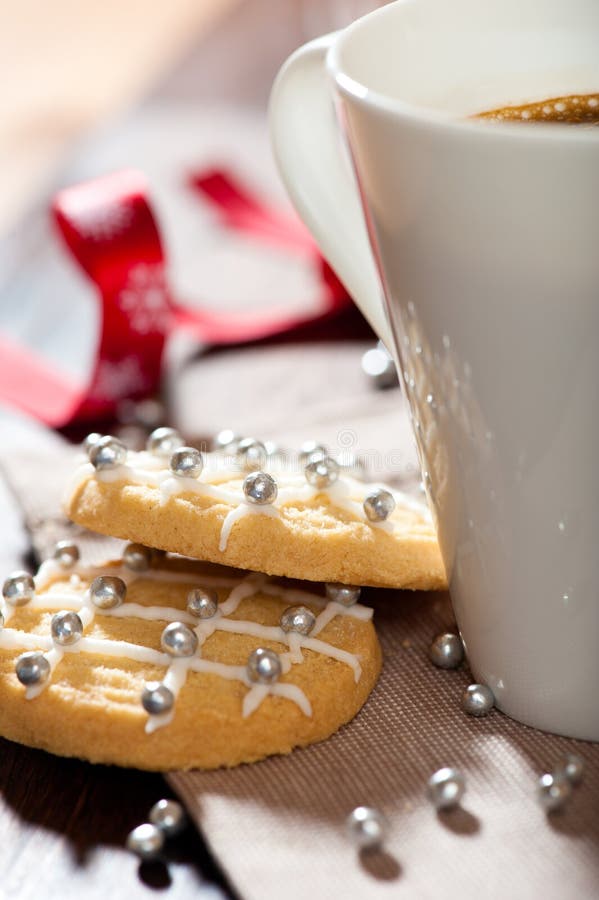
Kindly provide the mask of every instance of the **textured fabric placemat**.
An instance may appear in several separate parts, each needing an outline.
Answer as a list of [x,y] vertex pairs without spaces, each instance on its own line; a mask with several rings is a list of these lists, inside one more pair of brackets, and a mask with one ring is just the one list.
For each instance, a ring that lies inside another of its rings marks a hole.
[[[385,664],[379,684],[358,718],[326,742],[281,757],[227,771],[170,774],[169,782],[184,800],[231,881],[248,900],[407,897],[520,898],[561,900],[599,896],[599,746],[548,735],[518,724],[496,711],[480,721],[467,717],[460,709],[460,694],[469,682],[467,671],[444,672],[433,668],[426,653],[432,637],[453,622],[447,598],[394,592],[371,592],[364,599],[375,606],[375,622],[383,645]],[[584,780],[565,811],[546,816],[535,800],[535,778],[558,762],[563,753],[576,752],[587,760]],[[390,819],[390,834],[383,853],[356,853],[343,828],[346,815],[358,804],[376,806]],[[424,794],[427,776],[445,764],[460,768],[466,779],[467,789],[461,809],[437,815]]]
[[[447,596],[368,590],[364,601],[375,606],[375,620],[385,653],[384,671],[373,695],[356,719],[326,742],[280,757],[230,770],[169,774],[168,781],[181,797],[234,887],[248,900],[409,897],[512,898],[516,900],[586,900],[599,895],[599,745],[547,735],[514,722],[496,711],[481,721],[469,718],[460,711],[460,696],[469,679],[466,670],[443,672],[432,667],[426,653],[432,637],[453,623]],[[72,464],[72,452],[36,431],[16,435],[10,430],[21,451],[17,452],[5,440],[0,463],[23,513],[38,554],[43,557],[57,538],[75,533],[88,559],[102,559],[121,545],[68,527],[57,511],[61,486]],[[577,752],[587,761],[584,779],[564,812],[546,816],[535,800],[535,779],[568,752]],[[387,815],[391,826],[384,852],[358,854],[345,834],[344,819],[357,804],[375,805]],[[461,809],[437,815],[424,796],[427,777],[442,764],[460,767],[468,786]]]

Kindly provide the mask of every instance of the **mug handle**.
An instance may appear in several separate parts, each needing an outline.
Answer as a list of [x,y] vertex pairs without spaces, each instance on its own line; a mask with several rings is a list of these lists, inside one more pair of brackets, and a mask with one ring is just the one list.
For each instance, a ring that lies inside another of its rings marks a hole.
[[323,253],[373,328],[389,349],[393,346],[383,300],[382,290],[370,244],[356,184],[342,150],[342,137],[335,113],[331,79],[326,67],[327,52],[338,36],[337,32],[319,38],[300,48],[286,61],[276,79],[271,93],[269,111],[271,141],[277,165],[288,192],[302,219],[314,236]]

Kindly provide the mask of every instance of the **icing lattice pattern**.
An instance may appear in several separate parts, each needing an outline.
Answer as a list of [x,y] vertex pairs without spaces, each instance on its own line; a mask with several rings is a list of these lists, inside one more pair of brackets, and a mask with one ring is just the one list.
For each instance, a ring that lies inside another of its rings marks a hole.
[[[71,488],[73,492],[91,476],[105,483],[121,482],[155,488],[159,491],[161,504],[166,504],[172,496],[192,493],[216,503],[221,503],[232,507],[222,522],[219,547],[221,552],[225,552],[232,529],[239,519],[248,515],[280,516],[282,507],[295,503],[307,503],[315,497],[324,494],[334,506],[348,513],[355,519],[392,534],[396,527],[390,513],[396,504],[417,513],[425,521],[430,521],[430,515],[424,504],[404,493],[359,481],[347,473],[341,474],[329,483],[311,484],[304,473],[269,464],[276,487],[272,500],[253,500],[248,496],[242,475],[233,462],[226,469],[226,457],[217,453],[201,455],[202,474],[190,476],[175,474],[164,456],[147,451],[139,452],[127,451],[122,447],[122,460],[104,468],[96,467],[90,462],[83,462],[76,471]],[[391,505],[386,510],[380,502],[382,497]]]
[[[368,621],[372,618],[372,610],[358,603],[348,606],[314,593],[294,588],[284,588],[264,575],[252,574],[241,577],[202,575],[156,568],[140,573],[133,572],[123,564],[104,570],[82,566],[78,562],[67,571],[58,561],[48,560],[41,567],[35,579],[35,594],[25,608],[43,611],[75,611],[80,618],[84,631],[79,640],[68,646],[58,643],[52,636],[29,633],[8,626],[13,619],[17,621],[21,607],[3,603],[4,626],[0,631],[0,650],[41,651],[49,665],[48,678],[24,687],[26,699],[33,700],[46,688],[66,652],[86,652],[106,657],[122,658],[166,668],[162,683],[170,691],[174,701],[185,684],[188,672],[202,672],[241,682],[249,688],[243,699],[242,715],[246,717],[252,714],[268,695],[281,697],[295,703],[306,716],[312,716],[310,700],[297,685],[277,681],[269,684],[255,683],[250,679],[247,668],[202,658],[202,646],[216,630],[253,636],[258,639],[278,642],[289,649],[279,655],[282,674],[304,661],[303,649],[328,656],[352,668],[356,684],[361,678],[361,667],[357,656],[319,639],[318,635],[335,616],[342,615]],[[88,585],[96,576],[109,573],[122,579],[127,586],[141,578],[188,585],[190,589],[199,587],[228,589],[228,595],[211,618],[201,620],[187,611],[167,606],[148,606],[126,601],[110,609],[101,609],[93,604]],[[124,641],[85,636],[85,631],[97,616],[146,619],[150,621],[183,623],[193,630],[199,642],[196,651],[190,656],[176,658],[161,650]],[[228,618],[237,611],[241,601],[259,593],[273,596],[292,604],[305,604],[319,611],[309,635],[284,631],[280,626],[267,626],[256,622]],[[173,720],[175,703],[168,712],[148,715],[145,729],[149,734]],[[64,590],[47,590],[59,577],[65,580]]]

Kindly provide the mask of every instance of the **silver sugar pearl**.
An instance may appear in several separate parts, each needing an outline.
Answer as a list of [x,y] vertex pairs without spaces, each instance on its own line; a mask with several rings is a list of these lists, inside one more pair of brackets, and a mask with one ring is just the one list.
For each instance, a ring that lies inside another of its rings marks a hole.
[[304,441],[300,448],[300,463],[304,468],[308,463],[328,457],[327,448],[322,444],[312,440]]
[[229,453],[236,453],[239,443],[242,439],[242,437],[230,429],[224,429],[219,432],[214,439],[213,446],[215,451],[225,451]]
[[12,606],[18,607],[23,606],[30,602],[33,598],[35,593],[35,586],[33,577],[28,573],[24,571],[16,571],[4,581],[2,595],[5,601]]
[[15,669],[17,677],[20,683],[27,687],[42,684],[47,680],[50,674],[50,665],[46,657],[40,651],[29,651],[20,655],[16,662]]
[[368,378],[371,384],[378,390],[384,390],[398,386],[399,381],[397,370],[394,362],[383,343],[379,341],[376,347],[370,349],[363,354],[361,362],[362,369]]
[[269,459],[276,457],[284,458],[286,454],[285,450],[279,445],[275,442],[271,441],[265,441],[264,445],[267,455]]
[[461,773],[454,768],[449,767],[445,767],[438,770],[430,777],[427,787],[427,791],[429,799],[438,810],[451,808],[459,804],[465,792],[465,782]]
[[476,717],[486,716],[493,708],[495,704],[495,700],[493,692],[487,685],[481,684],[472,684],[467,687],[462,696],[462,710],[469,715]]
[[100,471],[115,468],[126,463],[127,457],[127,450],[124,444],[118,439],[112,436],[108,435],[103,437],[91,446],[88,453],[89,459],[96,470]]
[[308,607],[300,605],[287,608],[282,614],[280,620],[280,627],[286,633],[297,633],[304,636],[308,636],[316,624],[316,616]]
[[325,587],[327,599],[332,602],[336,602],[348,607],[353,605],[359,601],[361,593],[361,588],[357,586],[347,585],[339,583],[328,583]]
[[144,686],[141,697],[142,706],[149,715],[159,715],[168,713],[173,709],[175,698],[172,692],[167,686],[160,682],[147,682]]
[[200,619],[206,619],[211,618],[216,614],[218,607],[218,594],[213,589],[197,588],[190,591],[187,596],[187,610],[190,614],[195,616]]
[[267,473],[260,471],[256,471],[248,475],[243,482],[243,490],[245,498],[252,504],[261,505],[271,504],[276,500],[278,492],[277,484],[274,478]]
[[333,485],[337,479],[339,474],[339,466],[337,462],[329,457],[317,457],[306,465],[304,471],[306,479],[309,484],[320,490],[323,490]]
[[151,549],[139,543],[129,543],[126,547],[123,553],[123,564],[130,570],[138,573],[147,571],[151,568],[153,557],[153,553]]
[[241,470],[247,472],[253,472],[264,468],[267,461],[267,453],[266,448],[263,443],[252,438],[245,438],[239,442],[236,453],[236,461]]
[[80,553],[77,545],[71,541],[65,540],[57,543],[53,553],[53,559],[57,562],[64,568],[69,568],[75,565],[80,560]]
[[546,812],[551,812],[561,810],[571,797],[572,791],[572,786],[566,775],[559,773],[545,773],[538,779],[537,790],[537,798],[540,804]]
[[371,807],[359,806],[350,813],[346,821],[346,827],[350,838],[359,850],[370,850],[378,848],[383,844],[388,832],[388,822],[380,811]]
[[95,606],[101,609],[111,609],[117,607],[123,603],[126,597],[127,588],[125,583],[121,578],[114,576],[98,576],[92,582],[90,586],[90,598]]
[[582,781],[585,765],[583,758],[576,754],[568,753],[562,758],[553,770],[554,774],[564,776],[573,786],[577,785]]
[[199,477],[204,467],[204,459],[202,453],[195,448],[187,447],[181,447],[172,454],[170,460],[170,469],[173,474],[178,477],[195,478]]
[[165,840],[165,833],[153,823],[145,823],[138,826],[129,833],[126,842],[127,849],[144,861],[150,861],[156,859],[160,854],[163,848]]
[[396,505],[393,495],[388,491],[382,488],[371,492],[364,500],[363,506],[367,519],[372,522],[377,522],[386,520],[394,510]]
[[51,634],[54,641],[61,646],[69,646],[75,644],[81,639],[83,632],[83,625],[80,617],[75,611],[60,611],[53,616],[51,622]]
[[146,445],[146,449],[148,452],[161,457],[169,457],[178,449],[182,446],[184,442],[179,434],[175,429],[167,427],[159,427],[152,431],[147,440]]
[[163,629],[161,637],[161,648],[172,657],[189,657],[194,655],[198,646],[198,638],[195,632],[182,622],[172,622]]
[[95,445],[103,436],[101,433],[93,432],[88,434],[84,440],[82,446],[83,451],[88,455],[91,447]]
[[282,668],[280,659],[277,653],[267,648],[258,648],[249,655],[247,666],[247,675],[251,682],[262,684],[271,684],[276,682],[282,673]]
[[180,803],[174,800],[166,799],[161,799],[152,806],[149,815],[150,822],[158,828],[167,837],[174,837],[182,831],[187,823],[187,818],[184,810]]
[[440,668],[447,669],[453,669],[458,667],[464,660],[464,651],[462,642],[460,636],[452,633],[444,633],[437,636],[432,643],[429,650],[429,656],[434,665]]

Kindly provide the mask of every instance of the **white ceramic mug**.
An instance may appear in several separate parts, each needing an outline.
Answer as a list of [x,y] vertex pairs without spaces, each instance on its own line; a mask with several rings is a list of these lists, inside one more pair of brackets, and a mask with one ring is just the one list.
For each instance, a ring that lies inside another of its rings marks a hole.
[[451,597],[474,677],[492,687],[499,707],[514,718],[540,728],[586,739],[599,740],[599,420],[596,401],[599,379],[599,129],[550,124],[526,125],[473,121],[469,115],[507,105],[578,93],[599,93],[599,2],[590,0],[399,0],[295,52],[280,72],[270,101],[273,148],[291,197],[327,257],[383,340],[396,352],[450,584]]

